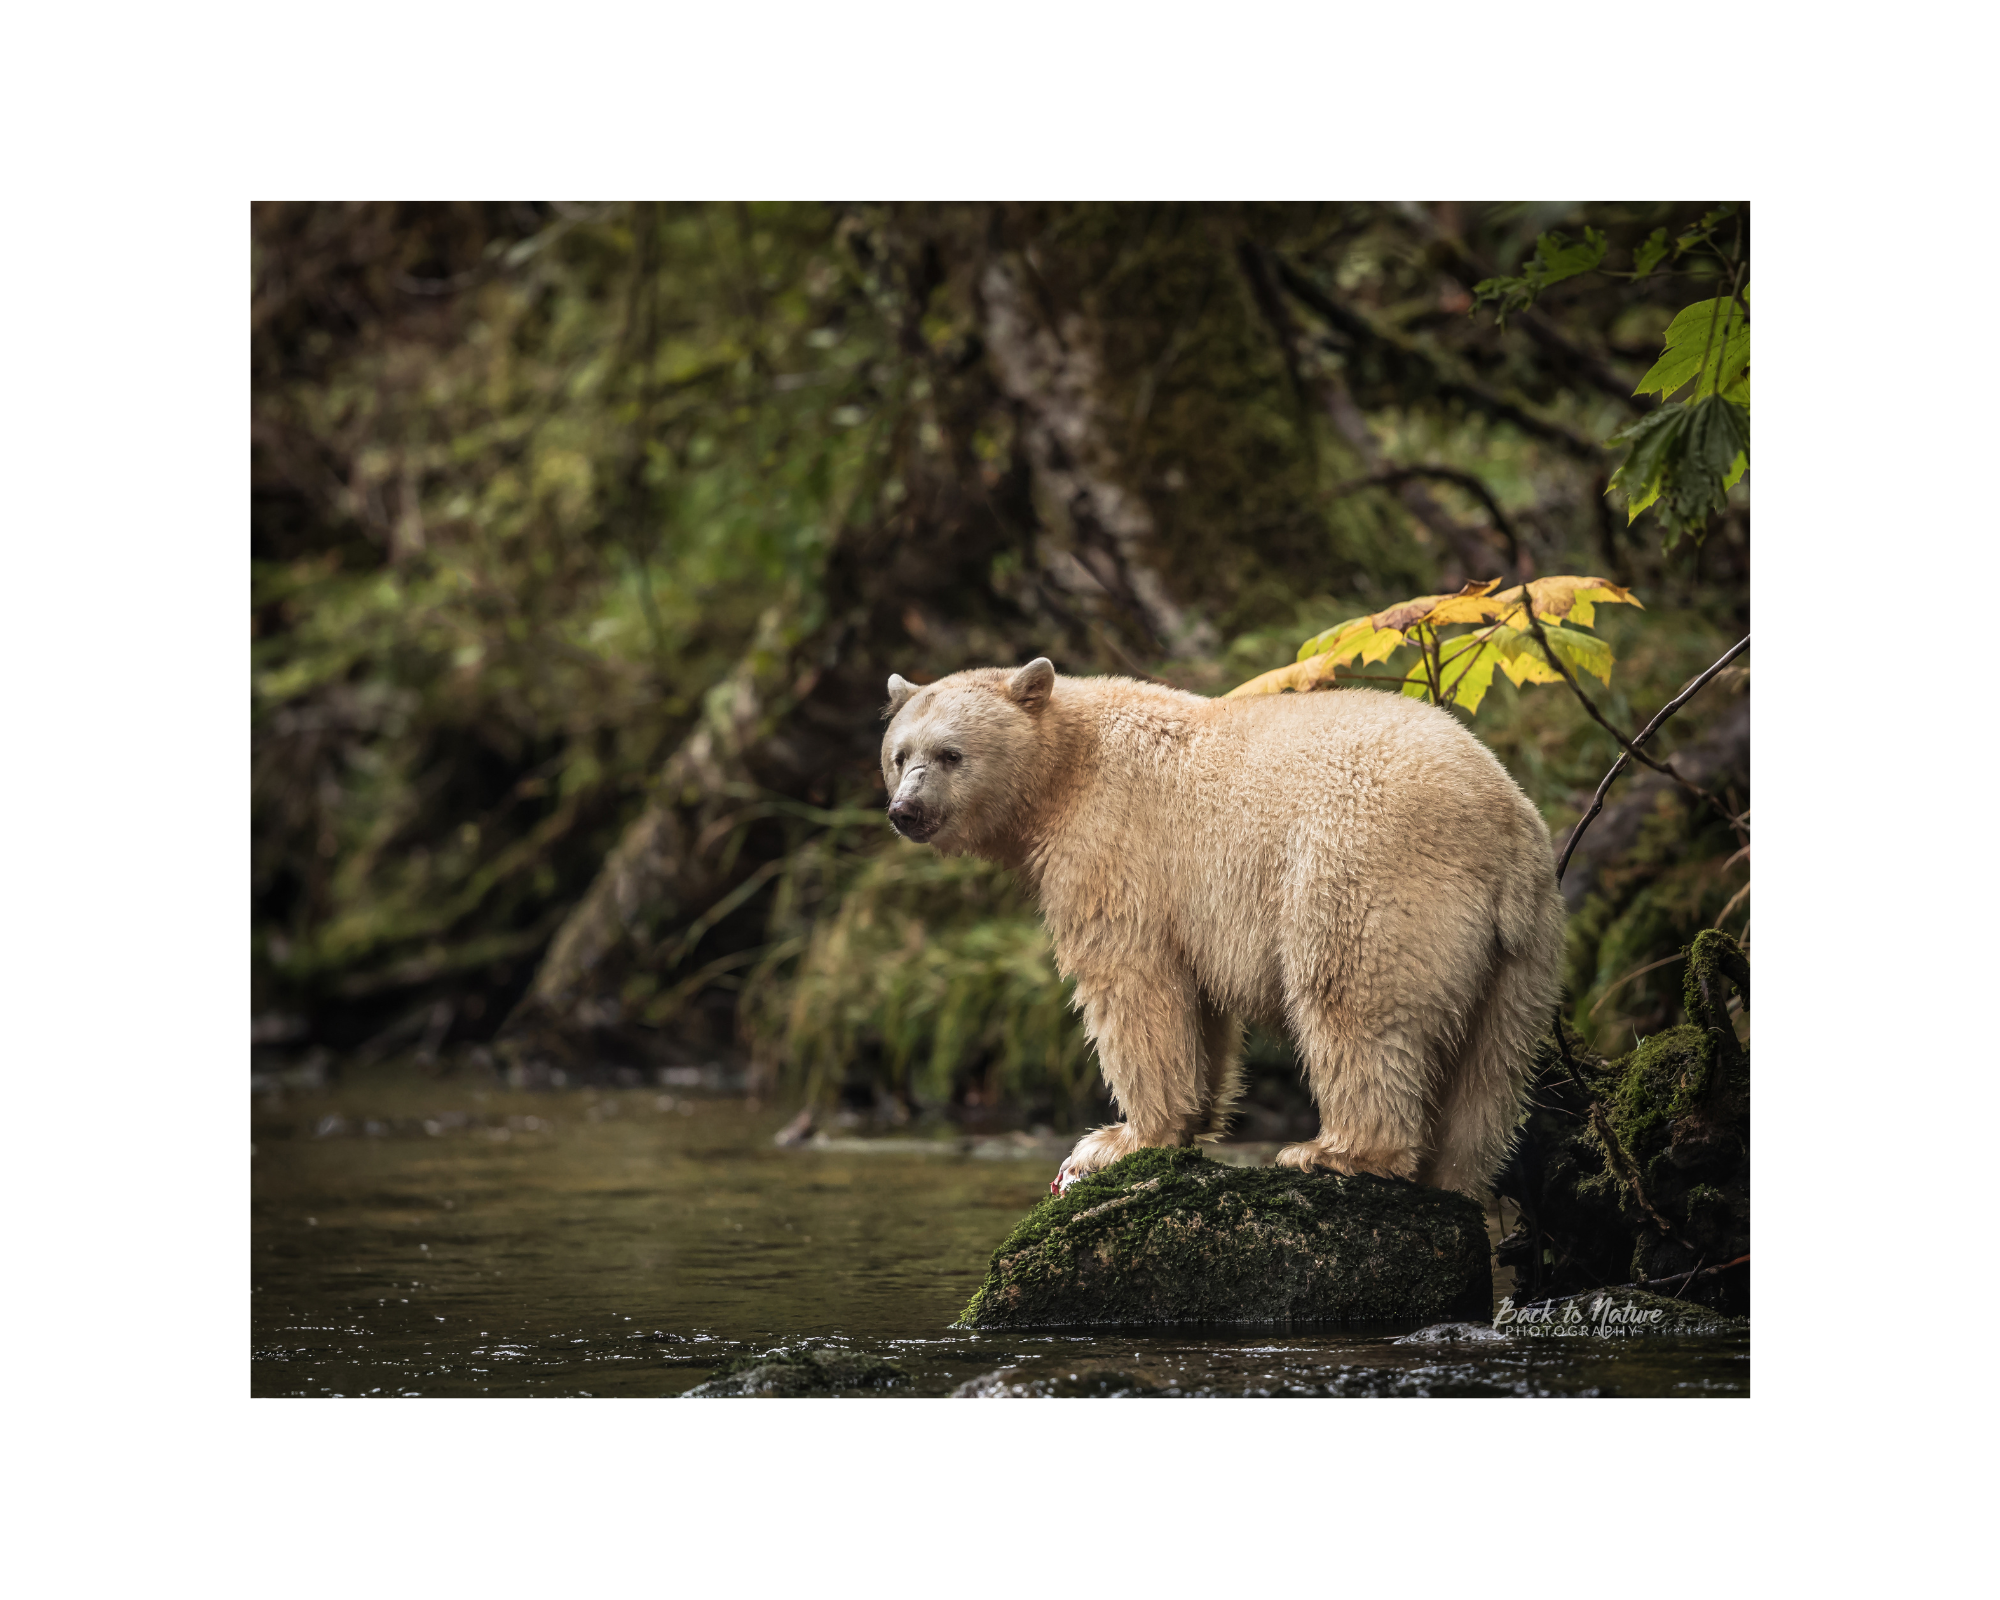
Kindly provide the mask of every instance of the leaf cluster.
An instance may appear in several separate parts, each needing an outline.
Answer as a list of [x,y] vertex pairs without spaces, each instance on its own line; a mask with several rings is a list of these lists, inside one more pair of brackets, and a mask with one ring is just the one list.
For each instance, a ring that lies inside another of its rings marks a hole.
[[[1355,683],[1396,686],[1403,694],[1476,714],[1498,672],[1518,687],[1563,680],[1567,674],[1589,673],[1608,685],[1614,658],[1605,640],[1580,630],[1592,626],[1597,603],[1642,604],[1627,588],[1599,577],[1560,574],[1501,591],[1499,578],[1468,584],[1454,595],[1424,595],[1336,625],[1304,641],[1293,664],[1261,675],[1231,690],[1230,697],[1333,688]],[[1403,672],[1374,674],[1350,670],[1384,663],[1404,648],[1415,648],[1418,657]],[[1465,625],[1470,631],[1446,637],[1443,628]]]
[[1486,278],[1474,286],[1472,311],[1491,305],[1502,328],[1509,313],[1527,309],[1545,288],[1599,268],[1608,250],[1607,236],[1595,228],[1584,227],[1582,239],[1573,241],[1560,231],[1548,231],[1537,238],[1533,255],[1523,266],[1519,276]]
[[[1606,443],[1631,447],[1608,484],[1625,496],[1629,522],[1653,508],[1663,531],[1663,549],[1671,550],[1685,533],[1699,542],[1712,514],[1725,508],[1727,492],[1747,471],[1749,444],[1749,285],[1744,281],[1740,221],[1734,245],[1725,251],[1718,232],[1739,213],[1733,205],[1710,210],[1669,244],[1666,228],[1656,228],[1634,251],[1630,280],[1649,278],[1670,255],[1676,263],[1691,254],[1713,257],[1727,275],[1727,292],[1683,307],[1665,331],[1663,350],[1632,392],[1636,396],[1659,395],[1663,406],[1611,436]],[[1473,309],[1490,304],[1503,327],[1507,312],[1526,309],[1547,286],[1600,268],[1606,252],[1604,236],[1586,228],[1584,241],[1573,243],[1560,232],[1543,233],[1519,277],[1486,279],[1476,286]],[[1671,397],[1690,389],[1684,401]]]

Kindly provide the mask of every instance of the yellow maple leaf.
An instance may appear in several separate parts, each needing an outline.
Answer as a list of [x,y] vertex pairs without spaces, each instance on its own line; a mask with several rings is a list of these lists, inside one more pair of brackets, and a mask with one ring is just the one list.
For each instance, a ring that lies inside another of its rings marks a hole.
[[[1614,602],[1644,607],[1625,587],[1596,576],[1558,575],[1535,579],[1526,586],[1536,616],[1545,622],[1566,619],[1582,626],[1592,626],[1595,603]],[[1421,620],[1434,627],[1457,623],[1480,624],[1502,619],[1526,621],[1521,613],[1523,585],[1495,593],[1491,587],[1468,586],[1465,592],[1433,606]]]

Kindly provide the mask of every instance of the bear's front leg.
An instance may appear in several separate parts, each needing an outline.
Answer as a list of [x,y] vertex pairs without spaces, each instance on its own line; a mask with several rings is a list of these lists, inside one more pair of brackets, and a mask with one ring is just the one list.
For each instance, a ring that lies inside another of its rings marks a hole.
[[1080,1140],[1063,1163],[1050,1185],[1050,1194],[1061,1195],[1086,1174],[1111,1164],[1141,1147],[1141,1142],[1134,1136],[1129,1123],[1117,1123],[1093,1129]]
[[1077,1143],[1051,1185],[1051,1193],[1062,1194],[1078,1179],[1144,1147],[1188,1145],[1205,1127],[1203,1046],[1197,989],[1188,973],[1124,959],[1101,978],[1079,973],[1077,992],[1088,1035],[1094,1043],[1107,1084],[1127,1120],[1093,1130]]

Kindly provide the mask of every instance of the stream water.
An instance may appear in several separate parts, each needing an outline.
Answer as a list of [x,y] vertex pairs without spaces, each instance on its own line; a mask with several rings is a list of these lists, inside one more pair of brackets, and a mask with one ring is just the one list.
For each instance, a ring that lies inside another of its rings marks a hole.
[[826,1343],[892,1359],[910,1375],[898,1392],[916,1395],[1748,1395],[1748,1340],[1408,1340],[1409,1326],[1302,1330],[1260,1328],[974,1333],[950,1326],[980,1281],[994,1246],[1043,1193],[1056,1160],[1046,1145],[1017,1139],[940,1140],[924,1148],[775,1148],[771,1137],[784,1118],[731,1100],[647,1090],[522,1093],[411,1079],[261,1095],[252,1101],[252,1393],[257,1396],[682,1395],[745,1355]]

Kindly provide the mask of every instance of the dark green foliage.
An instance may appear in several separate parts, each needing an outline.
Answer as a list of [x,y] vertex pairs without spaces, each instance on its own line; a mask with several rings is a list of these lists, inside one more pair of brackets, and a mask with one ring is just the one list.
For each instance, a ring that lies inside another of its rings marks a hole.
[[1097,1324],[1396,1321],[1490,1316],[1492,1290],[1483,1212],[1462,1194],[1367,1178],[1343,1178],[1279,1168],[1237,1168],[1206,1161],[1199,1150],[1144,1149],[1039,1204],[996,1250],[987,1279],[960,1319],[966,1327],[1010,1327]]
[[[1524,264],[1520,277],[1496,277],[1479,282],[1474,289],[1474,309],[1491,304],[1502,327],[1509,312],[1527,309],[1544,288],[1596,269],[1604,260],[1608,244],[1605,234],[1586,226],[1581,240],[1572,241],[1561,231],[1552,231],[1537,238],[1534,256]],[[1650,240],[1640,249],[1650,256],[1653,246]]]
[[1669,550],[1683,533],[1700,533],[1713,514],[1727,508],[1727,490],[1747,463],[1750,429],[1748,407],[1713,393],[1695,402],[1670,402],[1610,438],[1609,444],[1629,444],[1630,451],[1615,473],[1611,483],[1637,505],[1650,505],[1660,519]]
[[[1685,533],[1701,543],[1714,514],[1727,508],[1727,492],[1748,468],[1750,347],[1747,218],[1735,205],[1712,210],[1683,230],[1671,247],[1677,276],[1705,274],[1723,280],[1727,292],[1684,306],[1665,330],[1665,350],[1637,384],[1634,395],[1657,394],[1666,403],[1605,441],[1631,447],[1609,483],[1625,497],[1629,519],[1654,508],[1663,532],[1663,548],[1671,550]],[[1508,312],[1528,309],[1545,288],[1601,268],[1609,241],[1588,228],[1583,241],[1575,244],[1555,230],[1541,235],[1520,277],[1487,279],[1476,286],[1473,309],[1491,305],[1503,327]],[[1651,277],[1669,254],[1666,228],[1657,228],[1633,249],[1633,271],[1618,275],[1636,282]],[[1669,398],[1689,388],[1686,402]]]

